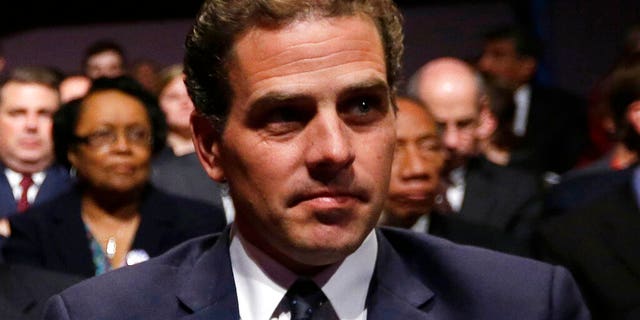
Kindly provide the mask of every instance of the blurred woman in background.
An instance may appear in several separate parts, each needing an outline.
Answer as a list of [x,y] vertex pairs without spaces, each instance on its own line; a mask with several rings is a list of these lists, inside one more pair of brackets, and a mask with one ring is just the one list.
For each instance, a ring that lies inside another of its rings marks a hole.
[[[195,108],[188,94],[187,89],[184,83],[183,67],[180,63],[163,69],[160,74],[158,88],[158,100],[168,125],[167,145],[154,159],[152,163],[152,175],[151,180],[156,187],[167,192],[207,202],[222,209],[223,203],[221,185],[210,179],[202,167],[195,153],[195,149],[192,140],[190,124],[190,116]],[[232,221],[232,206],[227,206],[226,210],[228,214],[227,220]]]
[[126,76],[112,79],[102,78],[95,80],[87,95],[64,106],[55,114],[53,131],[56,156],[59,161],[71,167],[77,178],[77,184],[71,191],[48,203],[35,207],[11,220],[12,233],[4,249],[5,259],[10,262],[30,264],[89,277],[123,266],[139,262],[160,254],[181,242],[193,237],[222,230],[226,224],[223,211],[206,204],[167,194],[152,187],[149,180],[152,155],[163,148],[166,134],[166,124],[155,99],[134,80]]

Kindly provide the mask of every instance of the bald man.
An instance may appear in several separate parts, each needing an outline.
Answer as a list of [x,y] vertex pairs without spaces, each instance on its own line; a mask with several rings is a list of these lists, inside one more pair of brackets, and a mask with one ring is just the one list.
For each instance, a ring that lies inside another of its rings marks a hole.
[[437,199],[447,203],[450,213],[467,222],[494,228],[503,234],[509,242],[500,241],[488,246],[494,249],[524,255],[530,255],[530,236],[542,209],[542,185],[536,176],[522,171],[493,164],[480,156],[479,145],[481,140],[490,136],[495,128],[492,121],[481,77],[470,65],[459,59],[445,57],[430,61],[420,69],[411,81],[410,92],[426,104],[442,134],[442,142],[446,152],[446,156],[442,180],[446,183],[445,192]]

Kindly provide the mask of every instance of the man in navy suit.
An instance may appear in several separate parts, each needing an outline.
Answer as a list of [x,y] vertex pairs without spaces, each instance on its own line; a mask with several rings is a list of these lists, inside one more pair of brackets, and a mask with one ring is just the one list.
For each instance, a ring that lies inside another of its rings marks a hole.
[[[557,201],[556,205],[563,204],[567,212],[553,212],[557,214],[543,222],[536,233],[536,247],[539,258],[566,266],[573,274],[595,319],[640,319],[640,313],[640,241],[640,166],[636,164],[628,169],[579,178],[583,185],[567,184],[564,189],[555,190],[562,193],[553,196]],[[611,76],[608,91],[608,101],[612,116],[620,139],[630,151],[640,152],[640,63],[633,66],[615,69]]]
[[[54,164],[53,144],[51,135],[52,115],[59,108],[60,100],[58,87],[59,77],[50,69],[43,67],[17,67],[0,84],[0,171],[0,223],[0,234],[6,236],[9,232],[5,217],[9,215],[26,209],[29,204],[40,203],[52,198],[66,189],[70,183],[69,173],[60,166]],[[27,186],[20,184],[26,176],[31,179],[31,185]],[[26,202],[20,203],[23,192],[26,192]]]
[[485,32],[483,49],[477,63],[479,69],[484,73],[510,86],[515,90],[514,95],[515,106],[513,128],[514,134],[522,139],[518,147],[511,150],[514,155],[512,165],[542,173],[548,182],[555,183],[559,175],[564,173],[575,166],[588,145],[587,113],[586,102],[583,98],[557,87],[543,85],[536,77],[542,61],[542,45],[538,38],[519,26],[513,25],[504,25]]
[[126,267],[88,280],[54,297],[48,306],[45,319],[450,319],[586,319],[590,316],[569,273],[563,268],[476,248],[459,246],[445,240],[394,229],[374,230],[386,197],[395,143],[395,114],[393,100],[402,49],[401,16],[392,1],[242,0],[207,0],[186,42],[186,81],[198,111],[191,118],[197,154],[210,178],[227,182],[236,210],[235,222],[223,233],[198,238],[178,246],[162,256],[130,268]]

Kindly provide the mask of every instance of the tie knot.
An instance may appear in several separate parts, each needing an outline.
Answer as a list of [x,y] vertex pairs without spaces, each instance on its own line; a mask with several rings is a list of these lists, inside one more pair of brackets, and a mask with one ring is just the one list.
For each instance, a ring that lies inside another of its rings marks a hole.
[[311,319],[316,310],[323,306],[328,300],[322,291],[312,280],[304,278],[300,278],[290,287],[286,294],[289,303],[289,307],[292,315],[291,320],[298,320]]
[[23,175],[23,177],[21,181],[20,182],[20,186],[24,189],[22,190],[27,189],[31,186],[34,184],[32,183],[34,183],[30,174],[25,174],[27,175]]

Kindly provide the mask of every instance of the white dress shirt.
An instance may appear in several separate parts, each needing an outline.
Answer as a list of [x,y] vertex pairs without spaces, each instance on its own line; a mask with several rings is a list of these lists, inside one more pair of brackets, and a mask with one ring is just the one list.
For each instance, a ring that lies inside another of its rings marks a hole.
[[[11,186],[14,198],[18,201],[21,197],[23,191],[19,183],[22,181],[23,175],[8,168],[5,168],[5,174],[10,185]],[[37,194],[46,176],[46,171],[40,171],[42,172],[33,173],[31,177],[34,183],[29,189],[27,193],[27,197],[29,204],[32,204],[35,200]]]
[[454,169],[450,172],[449,177],[451,183],[446,192],[447,200],[451,207],[454,212],[459,212],[462,206],[463,201],[464,197],[466,184],[465,180],[466,168],[464,166]]
[[[241,320],[265,320],[269,319],[290,320],[290,312],[282,302],[288,287],[294,283],[298,276],[290,271],[243,238],[233,225],[231,233],[230,255]],[[365,303],[377,256],[377,239],[374,231],[370,232],[359,248],[345,259],[342,263],[329,267],[312,278],[325,294],[340,319],[349,320],[366,320],[366,312]]]
[[514,98],[516,107],[513,126],[513,131],[516,136],[524,136],[526,132],[527,125],[530,106],[531,88],[529,85],[524,85],[519,88],[515,91]]

